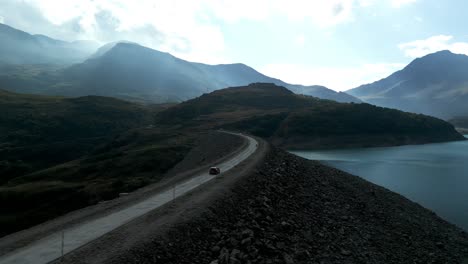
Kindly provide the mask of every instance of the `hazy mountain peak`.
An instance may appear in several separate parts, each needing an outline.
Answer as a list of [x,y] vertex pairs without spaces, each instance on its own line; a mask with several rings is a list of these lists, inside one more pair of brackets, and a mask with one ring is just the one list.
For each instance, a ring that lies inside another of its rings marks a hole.
[[115,42],[111,42],[106,44],[102,46],[90,57],[91,59],[103,56],[105,54],[114,48],[117,47],[117,48],[121,46],[121,45],[130,44],[138,45],[139,44],[127,41],[119,41]]
[[[156,56],[162,56],[168,58],[174,59],[175,57],[169,53],[163,52],[146,47],[134,42],[128,41],[120,41],[116,42],[112,42],[105,45],[98,49],[90,58],[93,59],[100,57],[105,57],[109,58],[112,57],[117,58],[115,57],[141,56],[141,59],[147,60],[155,57]],[[133,59],[131,58],[125,58],[128,59]]]
[[360,86],[347,92],[365,101],[381,106],[390,107],[413,112],[422,113],[444,118],[450,118],[458,115],[462,115],[468,112],[468,106],[466,102],[468,99],[468,56],[461,54],[455,54],[447,50],[436,52],[414,60],[403,69],[394,73],[386,78],[373,83]]
[[[168,53],[145,47],[133,42],[125,41],[112,42],[101,46],[90,58],[91,52],[87,53],[91,44],[85,41],[73,42],[64,42],[40,35],[33,36],[23,32],[19,31],[24,36],[22,41],[20,37],[2,37],[0,47],[0,61],[22,64],[27,63],[33,64],[42,63],[68,63],[83,62],[74,65],[60,72],[52,79],[46,74],[37,77],[39,81],[33,80],[44,90],[34,92],[58,95],[76,96],[91,95],[104,95],[140,101],[162,102],[187,100],[201,95],[208,92],[227,87],[246,86],[252,83],[272,83],[285,87],[293,92],[341,102],[361,102],[356,98],[344,93],[339,93],[324,87],[304,86],[288,84],[278,79],[267,76],[242,63],[211,65],[187,61],[178,58]],[[31,85],[20,80],[13,80],[19,85],[14,90],[31,91]],[[5,25],[5,32],[16,30]],[[14,34],[10,32],[6,36]]]
[[97,47],[97,43],[93,42],[87,42],[84,46],[82,42],[68,42],[51,38],[42,34],[32,35],[4,24],[0,24],[0,61],[9,64],[68,64],[80,62],[87,58]]

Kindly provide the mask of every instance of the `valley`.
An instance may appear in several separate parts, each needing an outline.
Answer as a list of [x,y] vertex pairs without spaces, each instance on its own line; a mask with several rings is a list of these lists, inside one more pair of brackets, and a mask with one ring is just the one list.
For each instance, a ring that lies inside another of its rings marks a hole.
[[[143,19],[131,26],[122,24],[102,5],[82,12],[88,14],[99,12],[85,19],[69,20],[65,26],[56,20],[48,32],[55,36],[65,36],[63,32],[72,29],[64,40],[17,29],[6,24],[0,5],[0,263],[208,263],[212,264],[287,263],[468,263],[468,240],[464,199],[466,185],[464,161],[468,128],[468,56],[443,50],[423,55],[386,78],[348,90],[327,88],[319,83],[295,84],[265,75],[263,71],[289,77],[302,75],[303,80],[335,80],[331,84],[362,77],[359,69],[346,70],[352,61],[365,62],[364,56],[341,53],[356,45],[309,57],[318,47],[304,48],[312,39],[296,38],[294,48],[283,48],[289,35],[262,46],[249,40],[247,54],[264,62],[248,59],[259,70],[231,58],[220,56],[215,64],[191,61],[189,54],[193,51],[188,39],[161,30]],[[141,42],[120,40],[136,27],[153,29]],[[224,42],[214,38],[202,45],[214,58],[220,50],[234,52],[230,45],[215,50],[213,45]],[[365,64],[369,76],[389,65]],[[331,47],[341,42],[331,41],[335,34],[316,37]],[[85,7],[78,2],[67,7],[63,15]],[[300,50],[301,57],[293,63],[288,60]],[[332,12],[338,14],[344,8],[338,4]],[[210,15],[196,17],[208,23]],[[107,27],[115,27],[114,31],[104,34]],[[209,28],[203,28],[203,34],[213,33]],[[83,37],[96,40],[77,40]]]

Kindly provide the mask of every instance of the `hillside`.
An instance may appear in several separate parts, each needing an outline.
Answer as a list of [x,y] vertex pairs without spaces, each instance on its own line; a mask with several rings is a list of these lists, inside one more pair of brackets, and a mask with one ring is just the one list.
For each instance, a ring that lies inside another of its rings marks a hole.
[[207,128],[223,128],[244,131],[266,138],[277,145],[287,148],[321,148],[385,146],[407,144],[415,144],[464,139],[454,130],[453,126],[441,120],[431,117],[378,107],[367,104],[339,103],[332,101],[297,95],[283,87],[272,84],[257,83],[248,86],[223,89],[180,104],[157,114],[155,122],[159,125],[180,127]]
[[[283,87],[265,83],[258,83],[247,86],[218,90],[174,106],[142,105],[105,97],[93,96],[70,98],[17,94],[0,90],[0,130],[0,207],[4,209],[0,219],[0,236],[38,223],[88,205],[117,197],[119,193],[131,191],[162,179],[163,175],[185,157],[193,147],[197,138],[213,129],[228,129],[251,133],[264,138],[279,146],[286,148],[321,148],[394,145],[459,140],[463,138],[450,124],[436,118],[377,107],[366,104],[342,103],[296,94]],[[225,138],[217,141],[216,146],[224,146]],[[216,138],[209,134],[209,141],[213,142]],[[204,157],[199,162],[207,162]]]
[[50,38],[43,35],[34,35],[21,31],[0,23],[0,64],[68,64],[81,62],[93,53],[98,47],[97,43],[90,41],[85,41],[67,42]]
[[[83,63],[72,66],[64,71],[63,76],[66,81],[73,84],[72,88],[67,88],[66,93],[72,95],[96,94],[124,98],[144,99],[150,101],[180,101],[195,97],[211,87],[208,77],[204,76],[203,72],[189,62],[177,58],[172,55],[129,43],[118,43],[101,55],[88,60]],[[59,87],[56,91],[58,93],[62,92],[63,87]]]
[[[66,96],[80,96],[95,95],[115,97],[126,100],[150,103],[178,102],[194,98],[208,92],[227,87],[248,85],[257,82],[268,82],[286,87],[294,92],[342,102],[360,102],[360,100],[343,92],[336,92],[322,86],[306,86],[289,84],[277,79],[269,77],[244,64],[232,64],[210,65],[182,60],[167,53],[147,48],[131,42],[119,42],[106,44],[91,55],[90,51],[93,46],[84,42],[70,43],[51,39],[44,36],[31,35],[4,25],[0,29],[0,35],[3,28],[6,33],[5,38],[0,41],[0,89],[23,93]],[[49,64],[66,63],[77,63],[68,67]]]
[[334,100],[342,102],[359,102],[359,100],[347,94],[336,92],[325,87],[292,85],[264,75],[244,64],[209,65],[190,62],[175,57],[170,54],[147,48],[134,43],[122,42],[104,46],[90,59],[80,64],[74,65],[63,72],[62,83],[49,91],[49,93],[57,94],[78,95],[94,94],[110,96],[139,101],[165,102],[170,101],[182,101],[194,98],[208,92],[232,86],[241,86],[256,82],[269,82],[287,87],[297,93],[302,93],[321,98]]
[[243,86],[253,83],[273,83],[287,88],[295,93],[309,95],[323,99],[327,99],[342,102],[361,102],[358,99],[343,92],[337,92],[322,86],[315,85],[313,86],[308,86],[289,84],[278,79],[266,76],[258,72],[254,69],[246,65],[242,64],[209,65],[201,64],[195,64],[209,76],[214,76],[215,82],[217,89],[228,87]]
[[[21,172],[14,173],[16,167],[32,170],[43,168],[79,157],[95,147],[95,145],[101,143],[102,139],[148,123],[150,112],[137,105],[111,98],[97,97],[86,97],[70,99],[63,98],[17,94],[0,90],[0,110],[3,114],[0,117],[0,158],[3,162],[0,170],[2,177],[1,182],[5,182],[7,174],[10,178]],[[5,174],[5,169],[11,172]]]
[[417,113],[422,113],[435,116],[440,118],[449,119],[457,116],[464,115],[468,112],[468,56],[458,54],[454,54],[449,51],[440,51],[415,60],[403,69],[379,81],[361,86],[346,92],[357,97],[367,102],[381,106],[389,107]]
[[0,90],[0,170],[0,206],[2,210],[0,217],[0,236],[37,224],[54,217],[100,201],[115,198],[121,192],[128,192],[158,180],[187,154],[198,134],[186,135],[180,133],[166,133],[150,126],[153,114],[169,106],[144,106],[112,98],[93,96],[73,98],[52,97],[18,94]]

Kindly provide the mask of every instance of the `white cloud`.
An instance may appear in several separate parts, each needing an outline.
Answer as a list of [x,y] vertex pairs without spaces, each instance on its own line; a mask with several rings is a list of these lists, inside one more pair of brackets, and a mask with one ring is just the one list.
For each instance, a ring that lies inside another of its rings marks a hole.
[[266,75],[273,76],[289,83],[309,85],[322,85],[338,91],[342,91],[354,88],[360,85],[376,81],[386,77],[394,72],[403,68],[406,64],[398,63],[378,63],[376,64],[364,64],[357,67],[344,67],[340,68],[334,67],[312,67],[304,65],[290,64],[270,64],[260,68],[260,71]]
[[[121,40],[133,41],[152,48],[169,52],[184,59],[209,63],[223,63],[228,61],[224,53],[225,46],[223,33],[218,25],[205,16],[205,6],[203,1],[173,0],[169,1],[159,0],[137,0],[139,2],[122,0],[78,1],[46,0],[6,0],[11,3],[26,4],[36,9],[51,25],[48,27],[62,28],[53,30],[45,28],[42,32],[31,32],[36,33],[48,34],[47,30],[53,31],[52,37],[68,40],[85,39],[92,39],[103,43]],[[27,29],[28,21],[24,19],[17,24]],[[68,27],[68,32],[62,29]]]
[[[366,8],[374,6],[381,2],[377,0],[252,0],[170,0],[139,0],[135,1],[119,0],[76,0],[72,1],[56,0],[2,0],[0,4],[0,22],[7,20],[13,26],[32,33],[39,33],[66,40],[93,39],[103,43],[125,39],[160,50],[169,52],[184,59],[209,63],[225,63],[231,61],[227,54],[225,41],[221,23],[236,23],[242,20],[249,20],[268,24],[273,19],[283,19],[293,27],[295,22],[308,24],[312,27],[327,28],[354,21],[357,8]],[[418,0],[385,0],[394,7],[402,7]],[[300,35],[291,40],[299,47],[303,47],[310,36]]]
[[406,5],[412,4],[418,1],[419,0],[391,0],[391,6],[395,8],[399,8]]
[[0,16],[0,23],[4,23],[4,17]]
[[[220,19],[229,22],[236,22],[242,19],[261,21],[269,18],[275,16],[285,17],[292,21],[304,21],[308,20],[317,26],[326,27],[335,25],[352,20],[352,11],[357,0],[329,0],[325,1],[321,0],[257,0],[253,1],[249,0],[203,0],[199,1],[208,12]],[[372,1],[374,0],[359,0],[359,3],[364,2]]]
[[379,3],[382,3],[386,5],[389,5],[394,8],[400,8],[404,6],[409,6],[407,5],[413,4],[419,1],[420,0],[383,0],[385,1],[379,0],[358,0],[360,6],[365,7],[367,7],[375,5]]
[[348,22],[353,20],[352,12],[355,5],[355,0],[329,0],[325,1],[321,0],[278,0],[271,5],[278,14],[286,16],[291,20],[297,21],[310,20],[315,25],[322,27],[328,27],[343,23]]
[[305,46],[306,38],[304,34],[299,34],[294,40],[295,44],[299,47],[303,47]]
[[453,42],[453,36],[449,35],[438,35],[434,36],[421,40],[417,40],[405,43],[398,45],[399,49],[403,51],[406,56],[412,58],[416,58],[424,56],[428,54],[443,50],[449,50],[455,53],[464,54],[468,55],[468,42]]
[[[16,23],[11,26],[18,26],[22,29],[28,31],[34,27],[33,33],[40,33],[67,40],[84,39],[93,39],[103,43],[125,39],[136,42],[146,46],[168,52],[185,59],[210,63],[222,63],[229,62],[226,52],[223,33],[220,22],[229,23],[235,23],[244,20],[259,21],[266,24],[272,19],[283,19],[292,22],[308,23],[312,26],[323,28],[330,27],[354,20],[353,14],[354,8],[372,5],[375,0],[252,0],[201,0],[197,1],[189,0],[140,0],[136,1],[118,0],[101,0],[97,1],[85,0],[68,1],[58,0],[5,0],[0,4],[0,13],[10,21],[8,16],[15,17]],[[1,11],[1,9],[8,6],[22,15],[14,12]],[[300,37],[295,41],[299,45],[305,44],[305,38]],[[36,20],[31,19],[31,11],[37,16]],[[43,23],[38,26],[37,21]]]
[[363,7],[366,7],[374,5],[376,2],[376,0],[359,0],[359,5]]

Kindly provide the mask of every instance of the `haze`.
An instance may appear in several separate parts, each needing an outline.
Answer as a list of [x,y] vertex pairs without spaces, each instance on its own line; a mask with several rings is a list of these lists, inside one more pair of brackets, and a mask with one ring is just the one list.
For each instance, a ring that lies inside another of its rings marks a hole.
[[97,41],[101,44],[121,40],[133,41],[155,49],[169,52],[174,55],[187,60],[212,64],[241,62],[254,67],[264,74],[277,77],[287,82],[308,85],[323,85],[335,90],[345,90],[383,78],[407,64],[413,59],[440,50],[450,50],[455,53],[468,53],[468,39],[459,25],[467,21],[462,7],[463,1],[409,0],[388,0],[382,1],[366,0],[300,1],[265,0],[259,1],[221,1],[209,0],[197,1],[105,0],[99,1],[5,0],[0,2],[0,21],[13,27],[35,34],[42,34],[58,39],[71,41],[82,39]]

